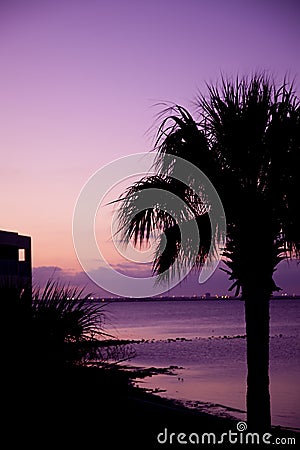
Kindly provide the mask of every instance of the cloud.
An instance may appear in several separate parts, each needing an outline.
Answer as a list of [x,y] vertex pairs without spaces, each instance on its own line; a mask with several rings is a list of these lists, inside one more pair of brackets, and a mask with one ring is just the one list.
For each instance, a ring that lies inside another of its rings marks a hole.
[[128,262],[128,263],[115,264],[111,266],[115,269],[115,270],[126,275],[139,278],[140,277],[151,277],[152,275],[152,263],[142,263],[144,264],[132,263]]
[[[34,285],[43,288],[49,279],[57,280],[62,284],[69,284],[74,287],[83,288],[85,293],[89,293],[96,297],[114,297],[114,295],[95,284],[87,274],[82,271],[76,272],[53,266],[42,266],[33,269],[33,279]],[[196,271],[191,273],[178,285],[171,289],[166,291],[163,295],[176,296],[184,296],[203,295],[208,292],[212,295],[232,294],[228,290],[232,282],[228,278],[227,274],[219,268],[224,267],[224,263],[220,263],[213,275],[203,284],[198,284],[199,273]],[[299,265],[294,261],[288,262],[284,261],[279,265],[274,275],[275,280],[278,285],[282,289],[282,293],[294,294],[300,294],[300,288]],[[117,264],[113,266],[114,269],[130,277],[146,277],[151,276],[151,264],[127,264]],[[100,267],[89,274],[93,277],[96,276],[97,279],[111,280],[111,271],[106,268]]]
[[[62,284],[68,284],[75,287],[84,288],[84,292],[90,293],[94,296],[105,297],[113,297],[114,295],[96,285],[86,273],[82,271],[76,272],[66,270],[60,267],[50,266],[42,266],[33,269],[33,284],[43,288],[49,279],[58,281]],[[202,285],[199,285],[198,280],[199,275],[196,271],[192,273],[177,286],[170,290],[166,290],[165,295],[174,295],[182,296],[201,295],[208,291],[219,294],[226,292],[229,285],[225,274],[217,269],[218,274]],[[117,264],[113,266],[115,270],[131,277],[137,278],[144,277],[149,277],[152,275],[151,268],[151,264],[134,264],[127,263],[123,264]],[[108,280],[111,278],[111,271],[106,268],[100,267],[89,274],[94,278]]]
[[44,287],[48,280],[53,279],[57,279],[62,276],[64,276],[64,272],[62,268],[55,266],[38,266],[40,267],[33,268],[33,285],[35,286]]
[[66,270],[60,267],[54,266],[42,266],[33,268],[33,286],[38,288],[43,289],[48,281],[51,280],[59,282],[62,285],[69,285],[73,287],[78,287],[79,289],[83,289],[85,294],[90,294],[96,296],[104,296],[108,297],[111,295],[109,293],[100,288],[94,283],[92,281],[86,273],[82,271],[77,272],[71,271]]
[[288,261],[287,260],[281,262],[278,266],[274,274],[274,279],[277,285],[281,288],[284,293],[300,295],[300,266],[298,262],[294,260]]

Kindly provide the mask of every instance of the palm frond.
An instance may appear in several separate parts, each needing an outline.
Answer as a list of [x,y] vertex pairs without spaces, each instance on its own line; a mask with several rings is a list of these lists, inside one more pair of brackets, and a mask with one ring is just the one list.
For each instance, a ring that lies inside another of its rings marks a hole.
[[[208,96],[199,95],[196,101],[199,118],[197,123],[185,108],[177,104],[165,105],[157,117],[159,121],[154,147],[158,154],[156,164],[157,176],[145,178],[131,187],[126,193],[119,212],[123,240],[127,244],[131,238],[135,244],[148,240],[155,227],[162,232],[154,259],[154,271],[169,278],[171,271],[179,272],[188,262],[190,254],[182,255],[183,245],[179,231],[181,225],[193,219],[200,221],[209,214],[209,203],[198,185],[194,194],[192,175],[188,177],[187,187],[175,180],[179,157],[187,160],[207,175],[219,194],[226,213],[228,243],[224,254],[235,289],[255,281],[252,268],[257,265],[259,276],[266,278],[265,286],[268,292],[277,289],[272,277],[277,264],[284,258],[300,256],[300,221],[298,211],[300,147],[300,106],[292,84],[285,80],[278,89],[273,79],[262,72],[246,77],[232,79],[222,76],[220,85],[208,85]],[[158,188],[177,195],[185,204],[174,216],[172,209],[162,196],[155,204],[142,208],[141,193],[150,188]],[[264,265],[249,256],[249,246],[256,255],[262,252],[268,255]],[[197,251],[201,264],[210,253],[205,246]],[[211,244],[214,248],[215,239],[222,230],[210,230]],[[204,228],[199,224],[198,229]]]
[[103,304],[96,303],[88,301],[90,294],[83,295],[83,289],[74,288],[68,285],[60,285],[58,281],[52,280],[48,280],[43,290],[35,289],[32,303],[33,323],[38,328],[38,332],[46,336],[51,336],[64,342],[73,341],[84,341],[96,337],[105,336],[106,334],[103,328],[104,322]]
[[[132,185],[121,200],[121,205],[118,211],[118,220],[120,224],[119,232],[121,236],[121,240],[126,246],[132,238],[134,245],[141,245],[158,231],[157,242],[153,263],[153,272],[162,276],[159,280],[169,281],[182,273],[187,273],[192,262],[199,266],[204,262],[210,249],[213,254],[211,246],[211,226],[207,207],[191,188],[171,177],[162,177],[158,175],[145,178]],[[151,192],[153,202],[151,207],[144,207],[145,201],[143,194],[151,189],[156,189],[156,195]],[[200,237],[200,246],[193,232],[193,226],[197,226]],[[185,231],[182,236],[181,230]]]
[[[264,203],[263,207],[258,209],[273,218],[270,230],[275,242],[285,240],[284,248],[287,256],[299,254],[299,223],[297,211],[299,184],[298,170],[300,159],[300,145],[299,100],[295,95],[293,85],[285,80],[278,89],[271,79],[262,73],[249,78],[230,80],[222,77],[221,86],[208,86],[208,98],[201,95],[197,98],[198,110],[201,117],[201,125],[208,140],[210,149],[222,164],[216,182],[216,188],[221,191],[224,186],[222,197],[228,220],[238,226],[242,215],[246,216],[249,208],[257,210],[257,204]],[[236,204],[247,206],[244,212],[236,208]]]
[[118,220],[120,227],[118,231],[121,235],[121,239],[126,246],[131,239],[133,239],[135,246],[149,240],[150,236],[155,230],[162,231],[172,227],[177,223],[184,223],[192,217],[205,213],[206,207],[194,191],[183,183],[171,177],[163,177],[159,175],[144,178],[131,186],[120,200],[121,204],[118,210]]
[[[170,280],[174,278],[175,274],[187,273],[190,268],[191,261],[194,261],[194,266],[200,268],[204,263],[211,249],[212,241],[212,234],[211,225],[208,213],[196,217],[196,222],[200,239],[199,243],[194,241],[193,232],[186,232],[187,237],[183,242],[179,224],[164,229],[164,234],[161,235],[159,244],[157,247],[155,258],[153,264],[153,271],[159,275],[164,274],[161,279]],[[189,227],[189,222],[185,222],[185,226]]]
[[177,159],[172,160],[168,155],[173,155],[182,158],[199,167],[199,161],[202,161],[201,170],[205,173],[212,173],[216,161],[213,160],[212,155],[209,151],[207,141],[203,132],[199,129],[199,125],[195,121],[187,110],[181,106],[177,105],[173,105],[163,110],[159,116],[161,122],[157,130],[154,148],[157,152],[156,168],[159,175],[164,176],[168,175],[172,177]]

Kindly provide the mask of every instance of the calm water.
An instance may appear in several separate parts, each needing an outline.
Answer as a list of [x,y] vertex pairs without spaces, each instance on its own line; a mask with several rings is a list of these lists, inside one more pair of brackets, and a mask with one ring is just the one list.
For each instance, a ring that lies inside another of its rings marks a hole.
[[[230,414],[245,420],[246,351],[244,315],[244,303],[237,300],[174,301],[118,302],[107,304],[107,330],[119,338],[143,341],[135,344],[136,356],[130,364],[146,367],[152,366],[159,367],[178,366],[173,375],[157,375],[143,380],[140,384],[147,388],[163,390],[160,394],[186,402],[191,406],[221,414]],[[300,399],[299,386],[300,364],[300,300],[272,300],[271,305],[270,362],[272,413],[273,425],[300,428]]]

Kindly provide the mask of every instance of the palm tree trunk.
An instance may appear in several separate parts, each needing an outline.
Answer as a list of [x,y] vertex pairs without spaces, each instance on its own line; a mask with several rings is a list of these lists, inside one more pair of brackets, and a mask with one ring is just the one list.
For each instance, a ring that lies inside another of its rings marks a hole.
[[256,432],[269,430],[271,426],[271,420],[269,382],[269,295],[259,288],[259,283],[256,285],[252,285],[243,289],[243,297],[245,301],[245,312],[247,343],[247,364],[248,368],[247,383],[247,395],[246,399],[247,405],[247,420],[248,428]]

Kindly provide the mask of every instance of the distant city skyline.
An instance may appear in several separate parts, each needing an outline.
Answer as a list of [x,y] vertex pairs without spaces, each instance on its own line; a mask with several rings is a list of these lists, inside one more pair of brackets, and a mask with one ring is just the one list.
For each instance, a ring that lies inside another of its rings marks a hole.
[[[212,0],[211,2],[189,0],[182,2],[175,0],[144,2],[115,0],[110,2],[87,0],[62,0],[56,3],[50,0],[4,1],[0,3],[0,51],[2,66],[0,77],[0,144],[1,152],[0,187],[1,229],[32,236],[33,275],[38,282],[54,273],[63,280],[85,285],[90,283],[77,260],[72,241],[72,217],[77,197],[84,184],[95,171],[113,160],[129,154],[151,150],[155,131],[152,127],[160,107],[154,105],[162,101],[172,101],[194,111],[193,102],[197,93],[206,91],[206,82],[216,82],[222,73],[232,76],[250,74],[258,70],[264,70],[280,82],[286,74],[289,79],[295,78],[295,88],[300,98],[300,65],[299,54],[300,32],[300,4],[292,0],[282,2],[265,0],[249,2]],[[105,249],[113,267],[126,273],[149,271],[149,267],[130,266],[113,249],[109,235],[110,209],[102,209],[97,216],[96,227],[98,240]],[[197,284],[197,275],[191,275],[189,281],[174,289],[179,295],[199,295],[203,292],[226,293],[230,283],[225,273],[218,270],[203,286]],[[296,265],[283,263],[274,275],[284,292],[300,294],[300,283]],[[123,184],[115,192],[115,196],[125,188]]]
[[[234,296],[235,291],[228,290],[232,283],[225,272],[217,268],[212,277],[202,284],[198,283],[199,273],[193,272],[179,285],[161,295],[164,296],[194,296],[192,295],[201,296],[208,292],[212,295],[227,295]],[[89,293],[96,297],[114,297],[114,295],[100,288],[92,282],[84,272],[72,271],[67,271],[61,268],[45,266],[33,269],[33,284],[42,286],[51,278],[55,279],[63,283],[69,283],[75,286],[79,286],[84,287],[84,292]],[[279,265],[274,277],[277,284],[282,290],[278,292],[274,292],[274,295],[300,295],[299,280],[299,267],[296,261],[292,262],[283,262]],[[135,276],[140,275],[136,271]],[[150,275],[150,271],[147,273]]]

